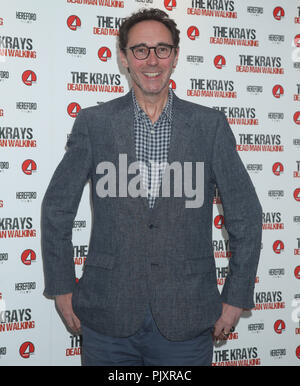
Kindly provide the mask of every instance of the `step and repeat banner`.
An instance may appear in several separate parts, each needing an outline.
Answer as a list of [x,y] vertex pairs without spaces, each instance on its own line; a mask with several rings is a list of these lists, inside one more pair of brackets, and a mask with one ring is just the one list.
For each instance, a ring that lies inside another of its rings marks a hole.
[[[0,365],[80,365],[81,339],[67,330],[55,308],[54,301],[43,296],[44,283],[40,239],[40,211],[42,199],[51,177],[62,156],[75,119],[80,109],[102,103],[125,94],[130,88],[126,72],[120,65],[117,52],[118,29],[123,18],[142,7],[156,7],[166,11],[177,23],[181,31],[180,60],[169,84],[180,98],[224,111],[236,138],[237,150],[255,186],[263,208],[263,240],[254,296],[255,308],[244,313],[238,324],[227,340],[215,344],[213,362],[214,366],[300,366],[300,82],[300,1],[274,0],[263,1],[255,0],[53,0],[49,1],[27,0],[0,0]],[[91,224],[89,186],[87,182],[73,227],[74,262],[79,279],[87,253]],[[214,208],[213,244],[216,263],[216,274],[220,291],[225,281],[231,252],[223,219],[222,205],[216,189]]]

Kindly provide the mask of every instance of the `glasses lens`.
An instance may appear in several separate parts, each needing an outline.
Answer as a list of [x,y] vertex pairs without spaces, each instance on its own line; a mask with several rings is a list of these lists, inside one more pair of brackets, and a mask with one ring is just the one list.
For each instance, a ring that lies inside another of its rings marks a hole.
[[138,59],[145,59],[148,55],[148,51],[149,51],[148,47],[144,46],[138,46],[140,47],[135,47],[133,50],[133,52],[134,56]]
[[172,47],[163,45],[159,45],[158,47],[157,45],[156,52],[157,56],[162,59],[167,58],[169,57],[172,49]]

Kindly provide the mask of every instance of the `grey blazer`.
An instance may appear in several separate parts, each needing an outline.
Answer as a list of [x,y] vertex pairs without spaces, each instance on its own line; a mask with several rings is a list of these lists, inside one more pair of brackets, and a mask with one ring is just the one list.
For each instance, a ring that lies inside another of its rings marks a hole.
[[[147,197],[98,197],[95,186],[101,176],[96,173],[97,164],[107,160],[118,166],[119,154],[127,154],[128,165],[136,160],[133,127],[134,114],[131,92],[124,96],[101,105],[82,109],[76,118],[65,155],[53,175],[42,204],[42,250],[45,279],[45,295],[52,296],[71,292],[74,311],[84,325],[109,336],[126,337],[135,333],[140,327],[150,303],[154,318],[162,334],[170,340],[182,341],[193,338],[215,323],[222,311],[222,302],[248,309],[253,307],[254,286],[261,246],[262,220],[262,209],[250,178],[237,152],[235,139],[224,114],[213,109],[179,99],[174,94],[173,121],[168,162],[204,162],[204,204],[197,208],[185,208],[186,196],[157,197],[153,209],[148,208]],[[93,222],[88,254],[82,277],[75,284],[72,237],[72,226],[85,184],[91,179],[91,193]],[[221,294],[218,289],[216,279],[216,270],[212,244],[212,216],[215,187],[217,185],[224,211],[225,226],[229,235],[231,254],[229,272]],[[134,176],[128,174],[128,181]]]

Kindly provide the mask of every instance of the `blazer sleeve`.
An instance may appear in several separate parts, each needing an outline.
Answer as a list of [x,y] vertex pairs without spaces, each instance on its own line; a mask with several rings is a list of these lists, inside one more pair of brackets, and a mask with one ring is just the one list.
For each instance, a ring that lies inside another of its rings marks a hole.
[[256,274],[261,250],[262,226],[262,208],[252,182],[236,149],[236,141],[231,129],[224,114],[220,114],[214,144],[212,165],[215,182],[219,191],[224,213],[224,224],[229,236],[229,243],[232,254],[229,263],[229,270],[221,295],[222,302],[238,307],[246,309],[250,309],[255,306],[253,300]]
[[72,230],[74,219],[76,215],[83,190],[91,172],[92,156],[87,124],[84,110],[80,110],[74,123],[71,134],[67,142],[67,150],[55,171],[43,198],[41,214],[41,243],[44,268],[45,285],[44,294],[48,296],[53,296],[73,292],[75,284],[75,269],[73,257]]

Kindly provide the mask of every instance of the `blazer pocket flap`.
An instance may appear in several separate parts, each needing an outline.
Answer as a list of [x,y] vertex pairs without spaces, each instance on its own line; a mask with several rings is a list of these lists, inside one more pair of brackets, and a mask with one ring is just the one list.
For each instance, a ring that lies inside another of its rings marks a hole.
[[215,272],[216,267],[215,264],[214,258],[213,256],[210,256],[202,258],[187,259],[185,262],[184,272],[188,275],[191,274],[206,274],[210,272]]
[[112,269],[114,265],[116,260],[116,257],[117,256],[106,253],[98,253],[100,254],[93,255],[89,255],[87,258],[85,265],[88,266],[94,266],[103,268],[108,269]]

